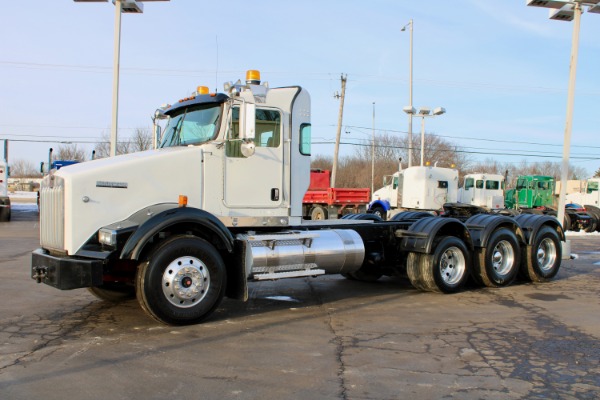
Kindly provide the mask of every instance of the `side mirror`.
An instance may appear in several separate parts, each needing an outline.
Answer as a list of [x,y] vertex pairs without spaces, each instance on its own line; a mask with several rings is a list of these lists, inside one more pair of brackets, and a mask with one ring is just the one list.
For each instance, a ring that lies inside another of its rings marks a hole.
[[153,146],[155,150],[161,142],[161,138],[162,134],[161,126],[156,123],[155,123],[154,127],[153,142]]
[[254,103],[250,103],[246,102],[240,111],[240,138],[247,140],[254,140],[255,136],[255,121],[256,107]]

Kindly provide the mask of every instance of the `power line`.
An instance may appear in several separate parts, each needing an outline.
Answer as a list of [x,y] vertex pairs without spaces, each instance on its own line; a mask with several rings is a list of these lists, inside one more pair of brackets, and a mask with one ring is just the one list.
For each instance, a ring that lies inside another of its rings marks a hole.
[[[471,154],[480,154],[492,156],[518,156],[527,157],[550,158],[561,158],[561,155],[545,155],[537,153],[512,153],[490,152],[473,151],[449,149],[436,149],[436,151],[445,152],[449,152]],[[600,160],[600,156],[591,157],[577,156],[571,156],[570,159],[589,160],[587,161]],[[401,146],[379,145],[375,144],[376,148],[405,149],[409,148],[405,146]],[[363,147],[372,146],[369,144],[365,144],[349,142],[340,142],[340,144]],[[313,144],[335,144],[332,142],[313,142]],[[412,147],[416,149],[420,147]]]
[[[536,142],[519,141],[511,140],[507,140],[491,139],[471,137],[457,136],[444,135],[432,133],[427,133],[427,135],[455,139],[459,139],[481,141],[487,142],[502,143],[506,143],[523,144],[543,146],[562,147],[562,144],[555,144]],[[376,131],[385,132],[403,133],[405,134],[408,132],[400,130],[386,129],[380,128]],[[571,145],[571,147],[575,147],[592,148],[600,149],[600,146],[580,145]],[[346,128],[350,128],[370,130],[371,128],[356,126],[345,125]]]

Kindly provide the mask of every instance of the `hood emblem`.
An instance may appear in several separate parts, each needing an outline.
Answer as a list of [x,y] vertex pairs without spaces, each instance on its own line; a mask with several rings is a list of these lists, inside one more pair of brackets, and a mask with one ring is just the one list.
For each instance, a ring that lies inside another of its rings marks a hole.
[[128,183],[126,182],[122,182],[102,181],[97,181],[96,183],[96,187],[116,188],[128,188]]

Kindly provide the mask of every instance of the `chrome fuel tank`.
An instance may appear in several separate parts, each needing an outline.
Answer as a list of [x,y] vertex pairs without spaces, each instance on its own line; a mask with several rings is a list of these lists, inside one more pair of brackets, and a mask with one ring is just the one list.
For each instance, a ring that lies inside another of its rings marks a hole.
[[359,234],[353,230],[343,229],[312,231],[293,231],[265,234],[238,234],[236,239],[243,242],[245,250],[244,259],[247,278],[259,280],[353,272],[359,269],[363,262],[365,254],[364,244]]

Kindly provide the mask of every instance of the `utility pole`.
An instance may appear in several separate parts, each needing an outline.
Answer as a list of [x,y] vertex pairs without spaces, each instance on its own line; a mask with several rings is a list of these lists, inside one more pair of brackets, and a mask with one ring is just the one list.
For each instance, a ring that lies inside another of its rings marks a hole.
[[337,94],[333,97],[340,99],[340,105],[338,119],[338,123],[336,139],[334,155],[332,171],[331,180],[331,187],[334,188],[336,187],[336,176],[338,164],[339,148],[341,137],[341,132],[343,116],[343,111],[346,85],[347,75],[341,74],[341,95]]
[[372,128],[372,133],[371,154],[371,187],[371,195],[374,191],[374,182],[375,160],[375,108],[375,102],[373,102]]

